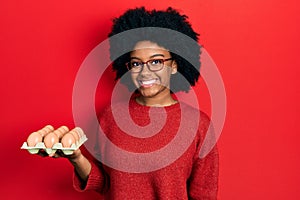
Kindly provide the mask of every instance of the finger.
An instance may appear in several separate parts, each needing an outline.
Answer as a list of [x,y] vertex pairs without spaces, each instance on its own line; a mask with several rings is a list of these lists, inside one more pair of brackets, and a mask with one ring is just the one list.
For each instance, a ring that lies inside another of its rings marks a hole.
[[42,149],[40,150],[39,151],[37,155],[38,155],[42,157],[47,157],[48,155],[48,153]]
[[60,157],[58,154],[54,153],[50,153],[48,156],[53,158],[57,158]]
[[56,154],[60,157],[66,157],[66,156],[63,152],[62,150],[58,149],[56,152]]
[[55,153],[54,155],[50,157],[54,158],[60,158],[60,156],[56,154]]

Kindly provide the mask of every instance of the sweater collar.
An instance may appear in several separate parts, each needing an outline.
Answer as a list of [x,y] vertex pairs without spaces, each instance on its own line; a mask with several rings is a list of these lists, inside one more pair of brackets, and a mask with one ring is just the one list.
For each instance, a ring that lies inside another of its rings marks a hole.
[[150,109],[153,111],[160,113],[165,112],[173,112],[173,110],[177,110],[180,109],[180,103],[178,102],[174,104],[167,106],[160,107],[152,106],[140,105],[142,104],[137,103],[136,98],[138,96],[132,96],[129,103],[130,110],[131,109],[138,111],[142,113],[146,112],[148,113]]

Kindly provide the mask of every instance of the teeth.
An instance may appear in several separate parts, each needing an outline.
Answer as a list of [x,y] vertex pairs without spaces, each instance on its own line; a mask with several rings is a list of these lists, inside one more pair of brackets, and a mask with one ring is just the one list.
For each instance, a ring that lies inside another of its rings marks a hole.
[[150,85],[156,82],[156,80],[154,79],[150,80],[144,81],[140,81],[142,85]]

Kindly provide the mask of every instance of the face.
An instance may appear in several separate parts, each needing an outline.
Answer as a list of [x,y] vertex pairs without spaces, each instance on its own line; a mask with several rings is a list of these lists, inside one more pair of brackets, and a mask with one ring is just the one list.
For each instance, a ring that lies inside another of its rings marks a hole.
[[[131,69],[131,76],[133,81],[135,85],[138,89],[143,98],[154,98],[161,99],[165,97],[169,99],[170,93],[170,79],[171,75],[177,73],[177,63],[173,60],[166,60],[162,69],[154,72],[149,70],[149,69],[145,63],[140,72],[135,72]],[[139,62],[145,62],[152,59],[154,63],[161,59],[167,59],[171,58],[170,52],[163,47],[159,46],[155,43],[148,41],[143,41],[137,43],[134,48],[130,55],[132,63]]]

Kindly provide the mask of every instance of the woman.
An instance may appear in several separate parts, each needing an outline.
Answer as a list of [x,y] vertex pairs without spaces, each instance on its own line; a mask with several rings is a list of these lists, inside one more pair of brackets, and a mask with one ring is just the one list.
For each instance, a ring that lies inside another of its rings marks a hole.
[[[215,146],[205,158],[199,158],[201,146],[209,127],[210,121],[206,114],[177,100],[174,94],[179,91],[187,91],[198,81],[200,62],[199,63],[200,45],[188,46],[171,31],[176,31],[198,42],[198,34],[194,32],[186,17],[170,7],[164,11],[148,11],[143,8],[135,8],[127,11],[115,20],[110,34],[111,38],[126,31],[138,29],[140,36],[128,39],[110,40],[111,46],[110,50],[113,63],[113,68],[116,73],[116,78],[121,80],[123,84],[127,85],[129,90],[135,92],[127,103],[118,103],[108,107],[101,114],[99,121],[103,132],[111,142],[126,151],[144,155],[162,149],[170,143],[175,143],[167,154],[155,154],[147,161],[138,158],[128,160],[129,166],[124,170],[124,165],[112,147],[103,142],[102,136],[99,136],[97,143],[98,161],[93,161],[84,156],[79,149],[69,156],[59,155],[68,158],[74,167],[74,187],[78,190],[97,190],[104,199],[216,199],[218,187],[218,153]],[[126,124],[127,120],[131,120],[140,127],[146,127],[145,132],[130,133],[121,129],[115,119],[116,115]],[[153,27],[155,31],[161,28],[171,30],[170,34],[157,34],[157,32],[139,28]],[[173,53],[178,49],[189,56],[189,62],[177,53]],[[131,51],[118,56],[122,49],[131,49]],[[123,117],[128,111],[131,118]],[[162,122],[163,126],[157,129],[157,125]],[[196,68],[191,63],[196,64]]]

